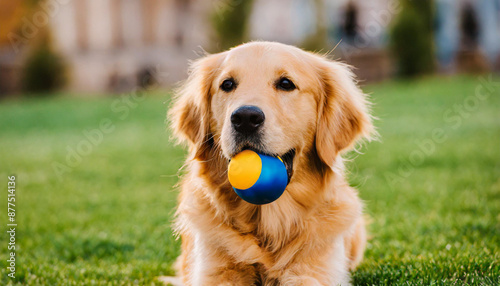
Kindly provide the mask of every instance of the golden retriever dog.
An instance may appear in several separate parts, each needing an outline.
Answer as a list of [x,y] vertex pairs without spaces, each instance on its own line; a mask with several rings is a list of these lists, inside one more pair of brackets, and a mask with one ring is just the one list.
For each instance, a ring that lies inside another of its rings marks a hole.
[[[175,137],[189,145],[189,154],[185,165],[186,173],[182,179],[175,224],[176,231],[182,239],[182,253],[177,262],[178,272],[182,285],[350,285],[350,272],[362,259],[366,241],[365,225],[362,214],[363,205],[355,189],[351,188],[344,177],[342,154],[353,147],[359,139],[370,137],[374,130],[365,94],[358,88],[349,67],[343,64],[292,46],[271,42],[250,42],[221,53],[208,55],[192,63],[189,77],[178,93],[169,112],[169,117]],[[282,157],[291,179],[283,195],[272,203],[261,205],[248,204],[236,195],[228,181],[227,171],[230,159],[244,149]],[[240,115],[240,120],[235,123],[234,114]]]

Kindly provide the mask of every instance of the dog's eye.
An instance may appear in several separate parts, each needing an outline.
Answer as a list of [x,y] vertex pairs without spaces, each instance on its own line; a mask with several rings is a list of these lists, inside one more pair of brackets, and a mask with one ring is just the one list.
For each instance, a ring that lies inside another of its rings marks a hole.
[[229,92],[235,89],[236,85],[235,80],[231,78],[232,79],[227,79],[223,81],[220,87],[223,91],[228,92]]
[[291,91],[295,89],[296,89],[296,87],[293,82],[289,79],[284,77],[284,78],[279,79],[276,85],[278,89],[280,89],[286,91]]

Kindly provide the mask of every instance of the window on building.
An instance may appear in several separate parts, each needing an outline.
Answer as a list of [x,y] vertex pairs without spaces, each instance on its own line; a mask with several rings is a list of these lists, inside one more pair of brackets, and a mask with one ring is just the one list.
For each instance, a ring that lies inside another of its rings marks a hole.
[[358,30],[358,10],[354,3],[350,2],[349,2],[346,7],[344,14],[344,21],[342,27],[344,36],[349,40],[349,39],[353,39],[357,34]]
[[478,44],[479,30],[477,15],[473,7],[469,2],[463,6],[461,13],[461,39],[463,47],[467,49],[475,48]]

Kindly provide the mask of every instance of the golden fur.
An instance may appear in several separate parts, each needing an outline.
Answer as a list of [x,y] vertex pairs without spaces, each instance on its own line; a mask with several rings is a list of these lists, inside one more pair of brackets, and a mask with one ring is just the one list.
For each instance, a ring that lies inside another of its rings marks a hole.
[[[348,66],[288,45],[269,42],[251,42],[221,53],[206,56],[194,62],[188,80],[178,92],[169,114],[174,135],[189,146],[189,154],[186,164],[187,172],[182,179],[175,227],[182,240],[182,252],[177,264],[183,285],[349,285],[349,273],[362,259],[366,238],[362,211],[363,207],[356,190],[350,187],[344,178],[341,154],[352,147],[358,139],[369,137],[373,130],[365,96],[356,85]],[[271,154],[283,154],[292,148],[296,150],[293,167],[294,173],[285,193],[275,202],[261,206],[253,205],[241,200],[232,189],[227,178],[228,160],[240,150],[232,138],[230,116],[232,111],[243,105],[254,105],[260,107],[266,115],[263,137],[262,151]],[[276,89],[273,83],[282,76],[290,78],[298,88],[294,92]],[[221,81],[229,77],[235,78],[238,83],[237,88],[229,94],[220,90]]]

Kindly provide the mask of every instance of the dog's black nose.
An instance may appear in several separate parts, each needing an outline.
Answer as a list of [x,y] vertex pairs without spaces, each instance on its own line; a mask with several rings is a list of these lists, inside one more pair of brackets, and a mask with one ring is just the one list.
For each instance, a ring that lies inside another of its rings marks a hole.
[[242,106],[237,109],[232,113],[231,118],[231,122],[234,128],[238,132],[248,134],[256,132],[259,128],[264,123],[265,117],[263,111],[259,108],[255,106]]

